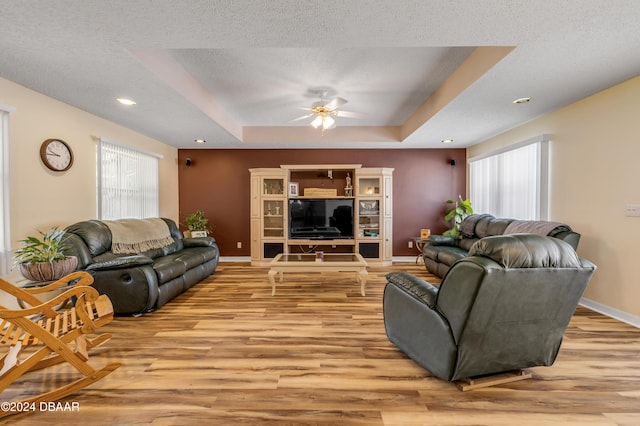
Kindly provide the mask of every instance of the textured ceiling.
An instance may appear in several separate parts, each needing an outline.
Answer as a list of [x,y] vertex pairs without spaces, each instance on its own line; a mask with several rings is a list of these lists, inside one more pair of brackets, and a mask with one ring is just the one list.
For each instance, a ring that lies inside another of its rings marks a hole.
[[[454,139],[450,147],[467,147],[541,115],[640,74],[640,0],[606,0],[524,1],[504,0],[470,1],[389,0],[314,1],[288,0],[93,1],[0,1],[0,76],[179,148],[369,148],[443,147],[442,139]],[[307,125],[309,121],[291,121],[317,100],[317,89],[326,89],[328,97],[339,96],[349,101],[342,109],[363,114],[362,118],[337,118],[337,128],[322,133]],[[128,108],[114,102],[117,97],[133,98],[138,105]],[[512,105],[514,99],[527,96],[534,98],[529,104]],[[208,140],[205,145],[194,145],[196,137]]]

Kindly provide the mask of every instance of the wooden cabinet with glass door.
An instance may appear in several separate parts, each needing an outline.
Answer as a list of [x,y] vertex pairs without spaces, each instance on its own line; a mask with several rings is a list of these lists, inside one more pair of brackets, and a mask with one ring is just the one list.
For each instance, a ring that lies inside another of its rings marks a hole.
[[370,262],[379,262],[384,265],[390,265],[392,261],[392,179],[393,168],[361,168],[356,171],[355,185],[356,205],[356,239],[357,251]]
[[286,179],[286,173],[282,169],[250,169],[251,177],[251,262],[255,265],[267,265],[275,255],[284,252],[287,223],[286,210],[286,195],[285,191]]

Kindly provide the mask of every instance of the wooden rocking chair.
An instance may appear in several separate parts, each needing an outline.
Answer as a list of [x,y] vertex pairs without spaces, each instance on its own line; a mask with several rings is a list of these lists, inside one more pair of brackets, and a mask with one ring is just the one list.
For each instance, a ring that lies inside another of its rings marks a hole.
[[[26,373],[60,363],[67,362],[80,372],[82,377],[66,385],[26,399],[15,405],[19,407],[27,403],[53,402],[65,397],[96,382],[119,367],[120,363],[114,362],[96,370],[88,364],[88,350],[111,339],[111,334],[101,334],[91,339],[86,337],[98,328],[112,321],[113,317],[113,309],[110,299],[105,295],[100,295],[96,289],[90,286],[93,282],[93,277],[85,272],[75,272],[61,279],[43,287],[26,289],[18,287],[0,278],[0,289],[14,296],[23,304],[31,305],[23,309],[13,310],[0,306],[0,344],[9,346],[8,351],[0,357],[0,393]],[[43,302],[33,295],[66,287],[70,288],[47,302]],[[1,411],[0,417],[17,413],[17,411]],[[65,302],[75,298],[74,306],[67,307]]]

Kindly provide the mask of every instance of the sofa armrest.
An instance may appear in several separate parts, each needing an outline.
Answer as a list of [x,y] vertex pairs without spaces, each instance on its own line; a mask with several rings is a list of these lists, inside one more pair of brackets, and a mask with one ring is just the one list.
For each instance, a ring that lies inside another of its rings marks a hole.
[[422,301],[431,308],[435,307],[438,292],[438,288],[435,286],[417,277],[405,272],[393,272],[386,275],[387,281],[393,284]]
[[101,262],[93,263],[84,268],[88,271],[93,271],[108,270],[126,268],[144,265],[150,265],[154,263],[153,259],[147,256],[143,255],[135,255],[131,256],[125,256],[119,257],[105,261]]
[[431,235],[428,240],[427,244],[434,246],[456,246],[457,241],[454,237],[441,235]]
[[216,245],[216,240],[212,237],[198,237],[196,238],[185,238],[182,240],[185,248],[198,247],[212,247]]
[[98,270],[92,271],[94,278],[93,287],[97,289],[100,294],[106,294],[111,300],[114,309],[114,313],[120,315],[133,315],[145,313],[155,308],[159,293],[157,276],[151,263],[141,265],[131,265]]

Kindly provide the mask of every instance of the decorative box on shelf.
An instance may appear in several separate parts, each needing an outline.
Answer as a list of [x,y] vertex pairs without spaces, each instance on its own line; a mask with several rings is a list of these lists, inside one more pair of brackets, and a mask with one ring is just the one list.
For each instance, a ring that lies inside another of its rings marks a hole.
[[337,189],[331,188],[304,188],[303,192],[305,196],[310,197],[308,196],[315,197],[333,197],[337,196]]

